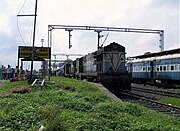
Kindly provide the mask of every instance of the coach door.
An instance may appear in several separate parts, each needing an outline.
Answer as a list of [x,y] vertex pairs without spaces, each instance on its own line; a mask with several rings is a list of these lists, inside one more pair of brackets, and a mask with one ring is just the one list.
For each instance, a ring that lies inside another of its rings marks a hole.
[[151,68],[150,73],[150,77],[153,78],[154,78],[154,69],[155,71],[154,62],[152,61],[150,61],[150,66]]

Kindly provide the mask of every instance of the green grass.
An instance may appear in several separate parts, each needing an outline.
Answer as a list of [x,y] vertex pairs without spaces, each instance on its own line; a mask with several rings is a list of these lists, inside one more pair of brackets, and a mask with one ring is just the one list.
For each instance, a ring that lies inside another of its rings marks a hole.
[[[175,118],[170,116],[155,112],[141,106],[129,103],[116,102],[109,98],[91,83],[60,77],[53,77],[52,80],[56,84],[46,83],[46,85],[41,92],[39,88],[33,88],[33,92],[25,94],[13,94],[9,96],[5,97],[0,97],[0,130],[24,130],[37,131],[42,123],[46,128],[46,130],[51,131],[57,130],[62,131],[83,131],[81,130],[90,131],[132,131],[179,131],[180,127],[180,119]],[[6,83],[3,88],[8,86],[7,90],[12,88],[8,85],[13,83]],[[24,86],[24,84],[20,82],[17,82],[17,87]],[[69,88],[59,88],[63,86]],[[69,90],[72,88],[73,90]]]
[[178,107],[180,107],[180,99],[171,97],[163,97],[165,98],[161,98],[159,101],[163,103],[174,105]]
[[25,81],[9,82],[11,81],[6,81],[2,82],[3,87],[0,87],[0,93],[5,92],[11,91],[11,89],[15,88],[19,88],[25,86],[29,86],[27,82]]

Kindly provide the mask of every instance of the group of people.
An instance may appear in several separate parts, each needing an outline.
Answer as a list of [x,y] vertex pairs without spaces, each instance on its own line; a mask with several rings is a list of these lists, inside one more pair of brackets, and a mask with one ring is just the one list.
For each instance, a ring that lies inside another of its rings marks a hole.
[[19,70],[18,66],[14,67],[16,68],[12,68],[9,64],[7,67],[7,68],[3,65],[2,64],[1,73],[1,80],[5,80],[16,81],[20,79],[22,77],[26,75],[24,69],[23,71],[21,66]]

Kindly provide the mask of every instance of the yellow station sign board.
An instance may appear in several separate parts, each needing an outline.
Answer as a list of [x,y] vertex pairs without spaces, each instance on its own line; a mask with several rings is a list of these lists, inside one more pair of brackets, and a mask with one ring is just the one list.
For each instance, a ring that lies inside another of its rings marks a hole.
[[19,46],[18,53],[18,57],[21,58],[32,58],[32,52],[34,52],[34,57],[35,59],[38,58],[50,59],[51,55],[51,48],[49,47],[34,47],[34,51],[32,51],[33,47],[27,46]]

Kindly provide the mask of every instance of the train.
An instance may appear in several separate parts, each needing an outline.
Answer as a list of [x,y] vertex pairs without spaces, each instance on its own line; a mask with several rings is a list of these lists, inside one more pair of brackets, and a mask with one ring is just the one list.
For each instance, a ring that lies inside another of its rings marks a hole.
[[128,72],[130,73],[134,82],[142,83],[146,85],[147,82],[160,83],[165,84],[163,85],[170,84],[180,84],[180,50],[179,48],[177,49],[171,50],[155,53],[146,53],[146,54],[133,57],[130,57],[132,58],[128,60],[127,65]]
[[113,42],[108,45],[100,48],[96,51],[89,53],[86,55],[73,61],[70,61],[63,66],[60,74],[64,74],[64,76],[68,76],[73,77],[79,79],[87,79],[91,81],[94,81],[99,82],[109,90],[113,92],[130,91],[131,89],[131,82],[132,80],[129,74],[128,74],[126,66],[125,47],[117,43]]

